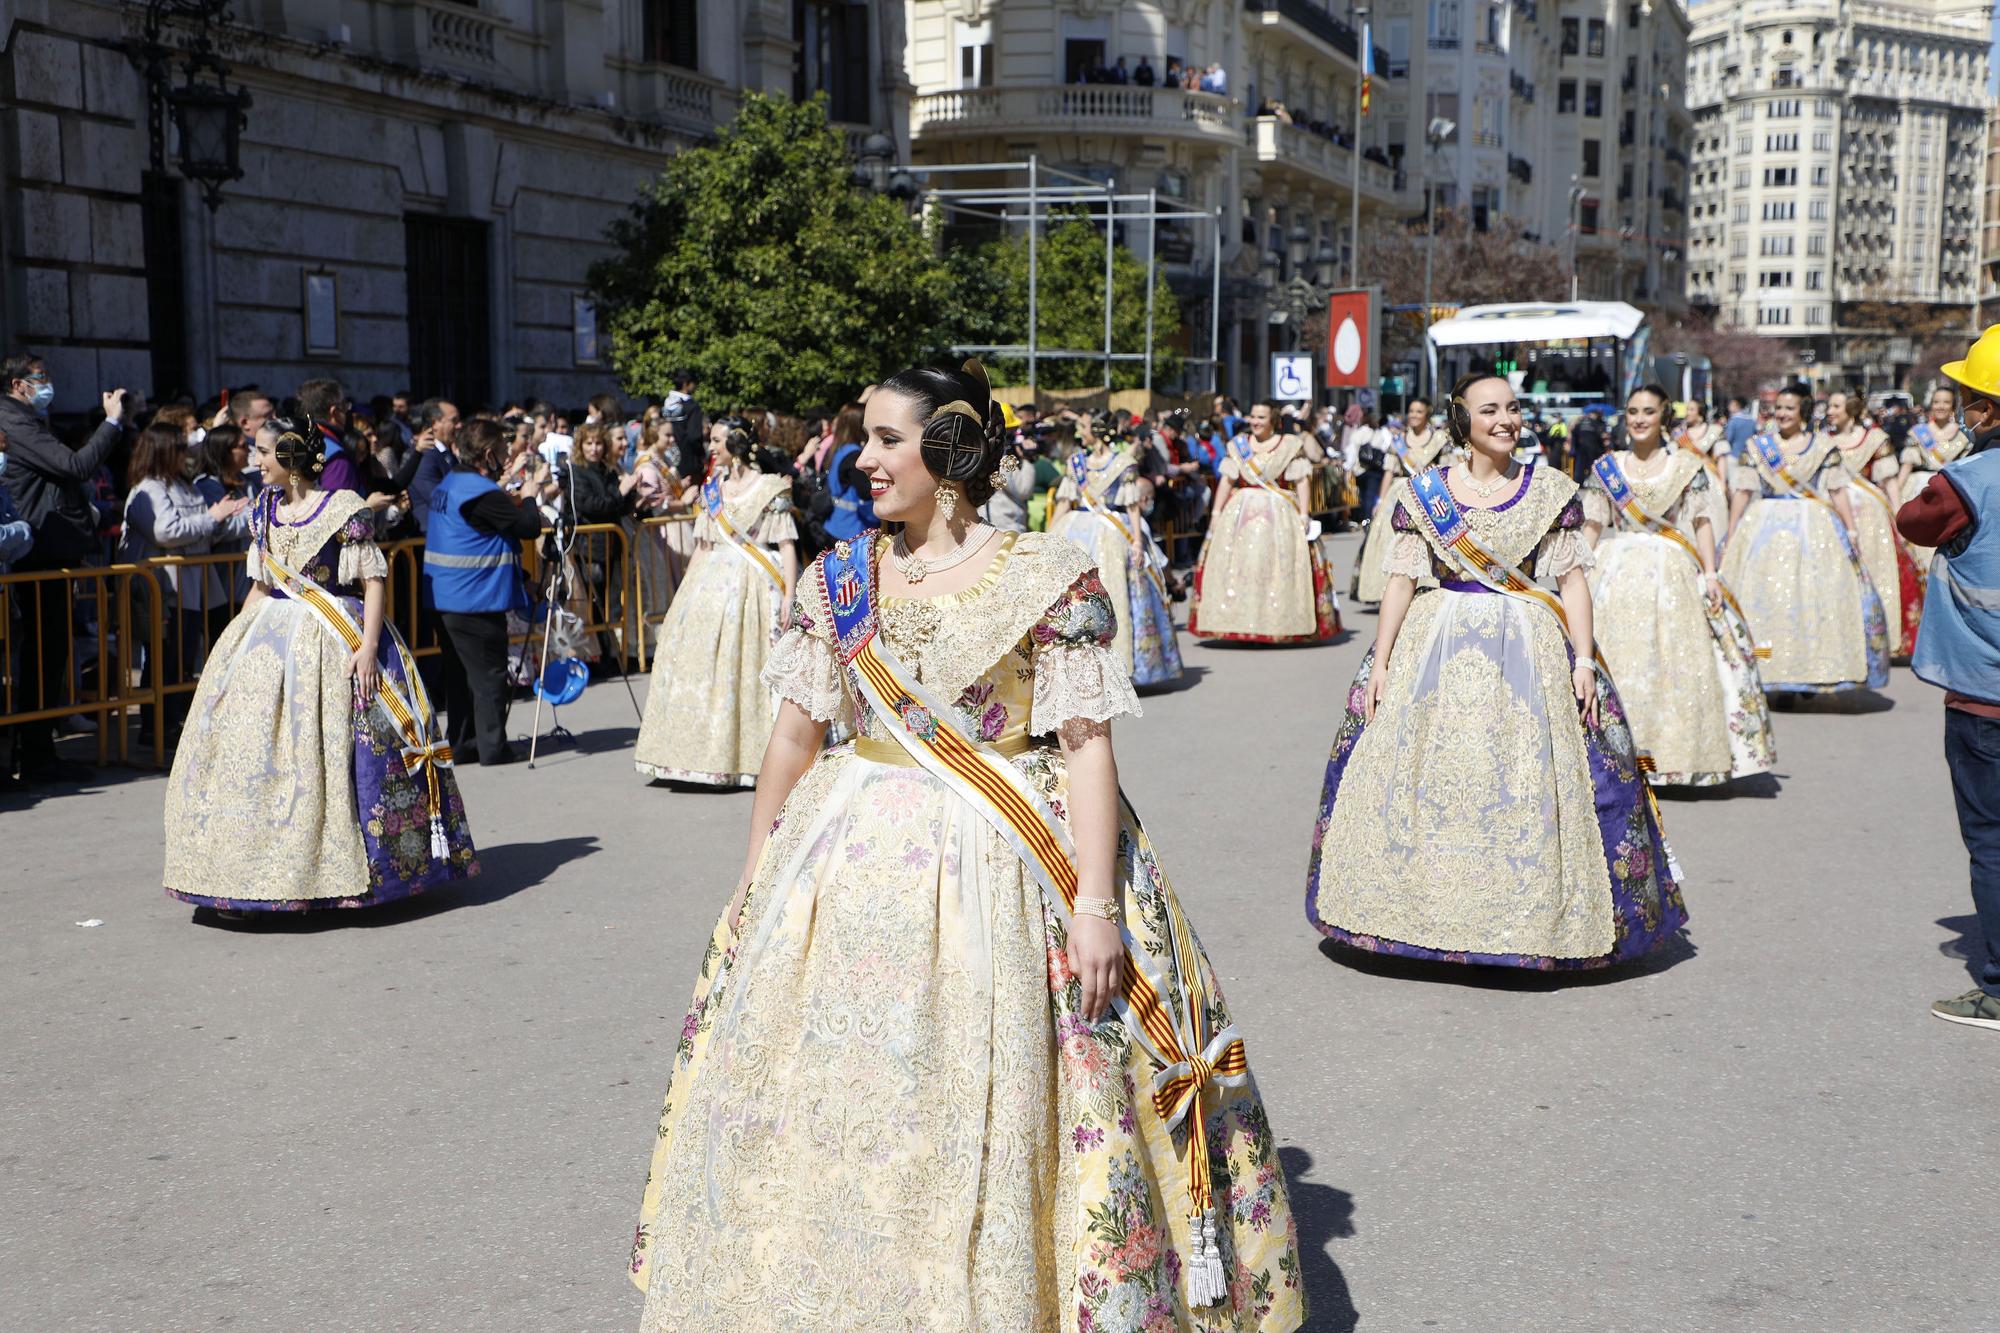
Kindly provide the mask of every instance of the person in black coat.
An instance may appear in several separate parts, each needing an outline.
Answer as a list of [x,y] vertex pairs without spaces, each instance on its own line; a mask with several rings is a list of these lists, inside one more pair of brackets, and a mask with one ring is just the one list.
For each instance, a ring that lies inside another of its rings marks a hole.
[[[54,435],[45,416],[55,392],[42,359],[19,351],[0,361],[0,433],[6,440],[5,484],[34,535],[33,547],[14,566],[15,572],[48,571],[96,563],[98,515],[92,496],[92,480],[123,442],[127,392],[119,388],[102,393],[104,418],[81,449],[72,450]],[[34,642],[35,659],[24,663],[14,701],[18,712],[58,707],[70,701],[69,649],[73,630],[68,581],[50,580],[34,584],[33,605],[20,608]],[[52,719],[18,724],[15,731],[22,778],[33,781],[80,780],[89,776],[88,768],[56,759]]]

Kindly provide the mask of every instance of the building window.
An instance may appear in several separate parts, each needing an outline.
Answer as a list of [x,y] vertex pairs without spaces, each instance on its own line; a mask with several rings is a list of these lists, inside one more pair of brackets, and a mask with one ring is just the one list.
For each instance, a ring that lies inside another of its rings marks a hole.
[[1766,201],[1762,208],[1762,220],[1767,221],[1784,221],[1793,220],[1796,216],[1796,201]]
[[1806,321],[1811,324],[1823,324],[1826,320],[1826,307],[1822,305],[1811,305],[1806,307]]
[[1808,290],[1819,290],[1823,288],[1823,272],[1815,269],[1807,272],[1805,286]]
[[1768,188],[1796,186],[1797,182],[1797,167],[1792,167],[1765,168],[1763,175],[1763,185]]
[[1775,99],[1767,104],[1767,118],[1772,119],[1794,118],[1800,115],[1801,103],[1798,99]]
[[1787,288],[1793,286],[1793,275],[1790,271],[1782,270],[1772,271],[1768,270],[1760,273],[1760,288],[1768,289],[1773,288]]
[[1807,254],[1814,256],[1824,256],[1826,249],[1826,237],[1822,234],[1815,234],[1807,238]]
[[831,0],[794,0],[794,39],[798,44],[793,79],[795,100],[802,101],[821,91],[827,95],[830,121],[863,124],[871,122],[869,75],[869,6]]
[[1797,133],[1783,133],[1781,134],[1768,134],[1766,138],[1765,151],[1770,152],[1793,152],[1798,149],[1799,137]]
[[1601,82],[1593,80],[1586,82],[1584,87],[1583,114],[1590,117],[1602,116],[1603,104],[1603,90]]
[[1580,21],[1572,16],[1561,19],[1561,55],[1572,56],[1580,53]]
[[1472,223],[1475,230],[1482,233],[1488,230],[1492,213],[1497,206],[1497,190],[1491,187],[1475,186],[1472,191],[1471,198]]
[[1812,146],[1815,151],[1831,151],[1831,133],[1827,131],[1814,132],[1812,139]]
[[1760,253],[1768,257],[1793,255],[1794,237],[1787,235],[1782,236],[1765,236],[1760,239]]
[[1102,69],[1106,64],[1106,43],[1103,39],[1091,38],[1072,38],[1064,41],[1064,67],[1066,81],[1073,84],[1086,82],[1096,70]]
[[1458,0],[1431,0],[1428,10],[1428,42],[1433,48],[1452,49],[1459,45],[1461,22]]
[[1596,177],[1600,175],[1601,163],[1601,142],[1596,139],[1584,139],[1582,143],[1582,175],[1589,177]]
[[1750,135],[1744,134],[1737,137],[1737,154],[1746,157],[1752,150],[1752,140]]
[[1823,186],[1829,183],[1829,167],[1825,165],[1818,165],[1812,169],[1812,184],[1816,186]]
[[1737,202],[1732,205],[1732,222],[1740,224],[1748,222],[1748,202]]
[[1828,201],[1823,198],[1809,200],[1809,220],[1826,220],[1828,213]]
[[1746,287],[1747,275],[1740,272],[1732,273],[1731,288],[1733,293],[1739,295],[1745,292]]
[[1749,168],[1737,168],[1734,179],[1734,188],[1741,190],[1749,188]]
[[1579,218],[1579,231],[1585,234],[1594,234],[1598,231],[1599,201],[1592,199],[1587,199],[1580,202],[1578,210]]
[[1759,324],[1767,326],[1778,325],[1789,325],[1791,321],[1791,314],[1789,306],[1759,306]]
[[644,61],[662,63],[692,70],[699,68],[698,51],[697,0],[644,0],[641,11],[641,53]]
[[1558,112],[1564,114],[1575,113],[1577,106],[1577,82],[1572,79],[1559,80],[1558,89]]
[[995,81],[994,52],[990,26],[986,24],[961,26],[959,34],[959,75],[961,88],[992,87]]
[[1586,32],[1586,55],[1593,57],[1602,57],[1605,49],[1605,22],[1601,19],[1592,18],[1587,21]]

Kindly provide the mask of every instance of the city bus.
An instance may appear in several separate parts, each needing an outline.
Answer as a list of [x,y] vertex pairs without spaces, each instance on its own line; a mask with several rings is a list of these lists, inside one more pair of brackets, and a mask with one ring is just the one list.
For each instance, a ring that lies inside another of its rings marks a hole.
[[1524,405],[1567,416],[1596,405],[1622,405],[1632,389],[1653,376],[1655,365],[1648,353],[1651,331],[1644,312],[1624,302],[1574,301],[1473,305],[1430,326],[1426,345],[1433,381],[1443,394],[1464,373],[1502,373],[1512,382]]

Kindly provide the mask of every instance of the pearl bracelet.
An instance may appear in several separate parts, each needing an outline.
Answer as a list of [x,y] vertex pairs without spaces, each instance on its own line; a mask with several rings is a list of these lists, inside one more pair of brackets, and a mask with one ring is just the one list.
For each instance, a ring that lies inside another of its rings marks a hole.
[[1073,901],[1073,915],[1095,917],[1115,923],[1120,919],[1120,907],[1117,899],[1079,897]]

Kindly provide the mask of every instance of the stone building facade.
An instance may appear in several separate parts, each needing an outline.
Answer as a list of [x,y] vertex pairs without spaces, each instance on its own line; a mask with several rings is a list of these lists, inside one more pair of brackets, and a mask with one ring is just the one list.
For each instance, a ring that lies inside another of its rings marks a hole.
[[1728,322],[1792,342],[1822,382],[1897,379],[1918,353],[1905,330],[1861,323],[1859,310],[1884,304],[1925,307],[1969,324],[1978,288],[1982,194],[1987,148],[1990,0],[1710,0],[1696,8],[1689,89],[1696,122],[1689,299]]
[[824,90],[850,135],[880,131],[907,148],[902,4],[808,0],[236,0],[221,46],[231,77],[253,95],[240,154],[245,177],[225,187],[214,212],[174,170],[171,138],[164,173],[151,169],[148,87],[134,59],[146,5],[115,0],[0,0],[0,167],[6,177],[0,332],[45,356],[58,388],[57,412],[88,411],[100,386],[205,396],[232,385],[288,394],[305,377],[335,374],[359,397],[408,389],[476,405],[542,397],[567,406],[614,385],[583,289],[587,267],[606,250],[599,238],[672,152],[713,135],[748,88],[790,94]]

